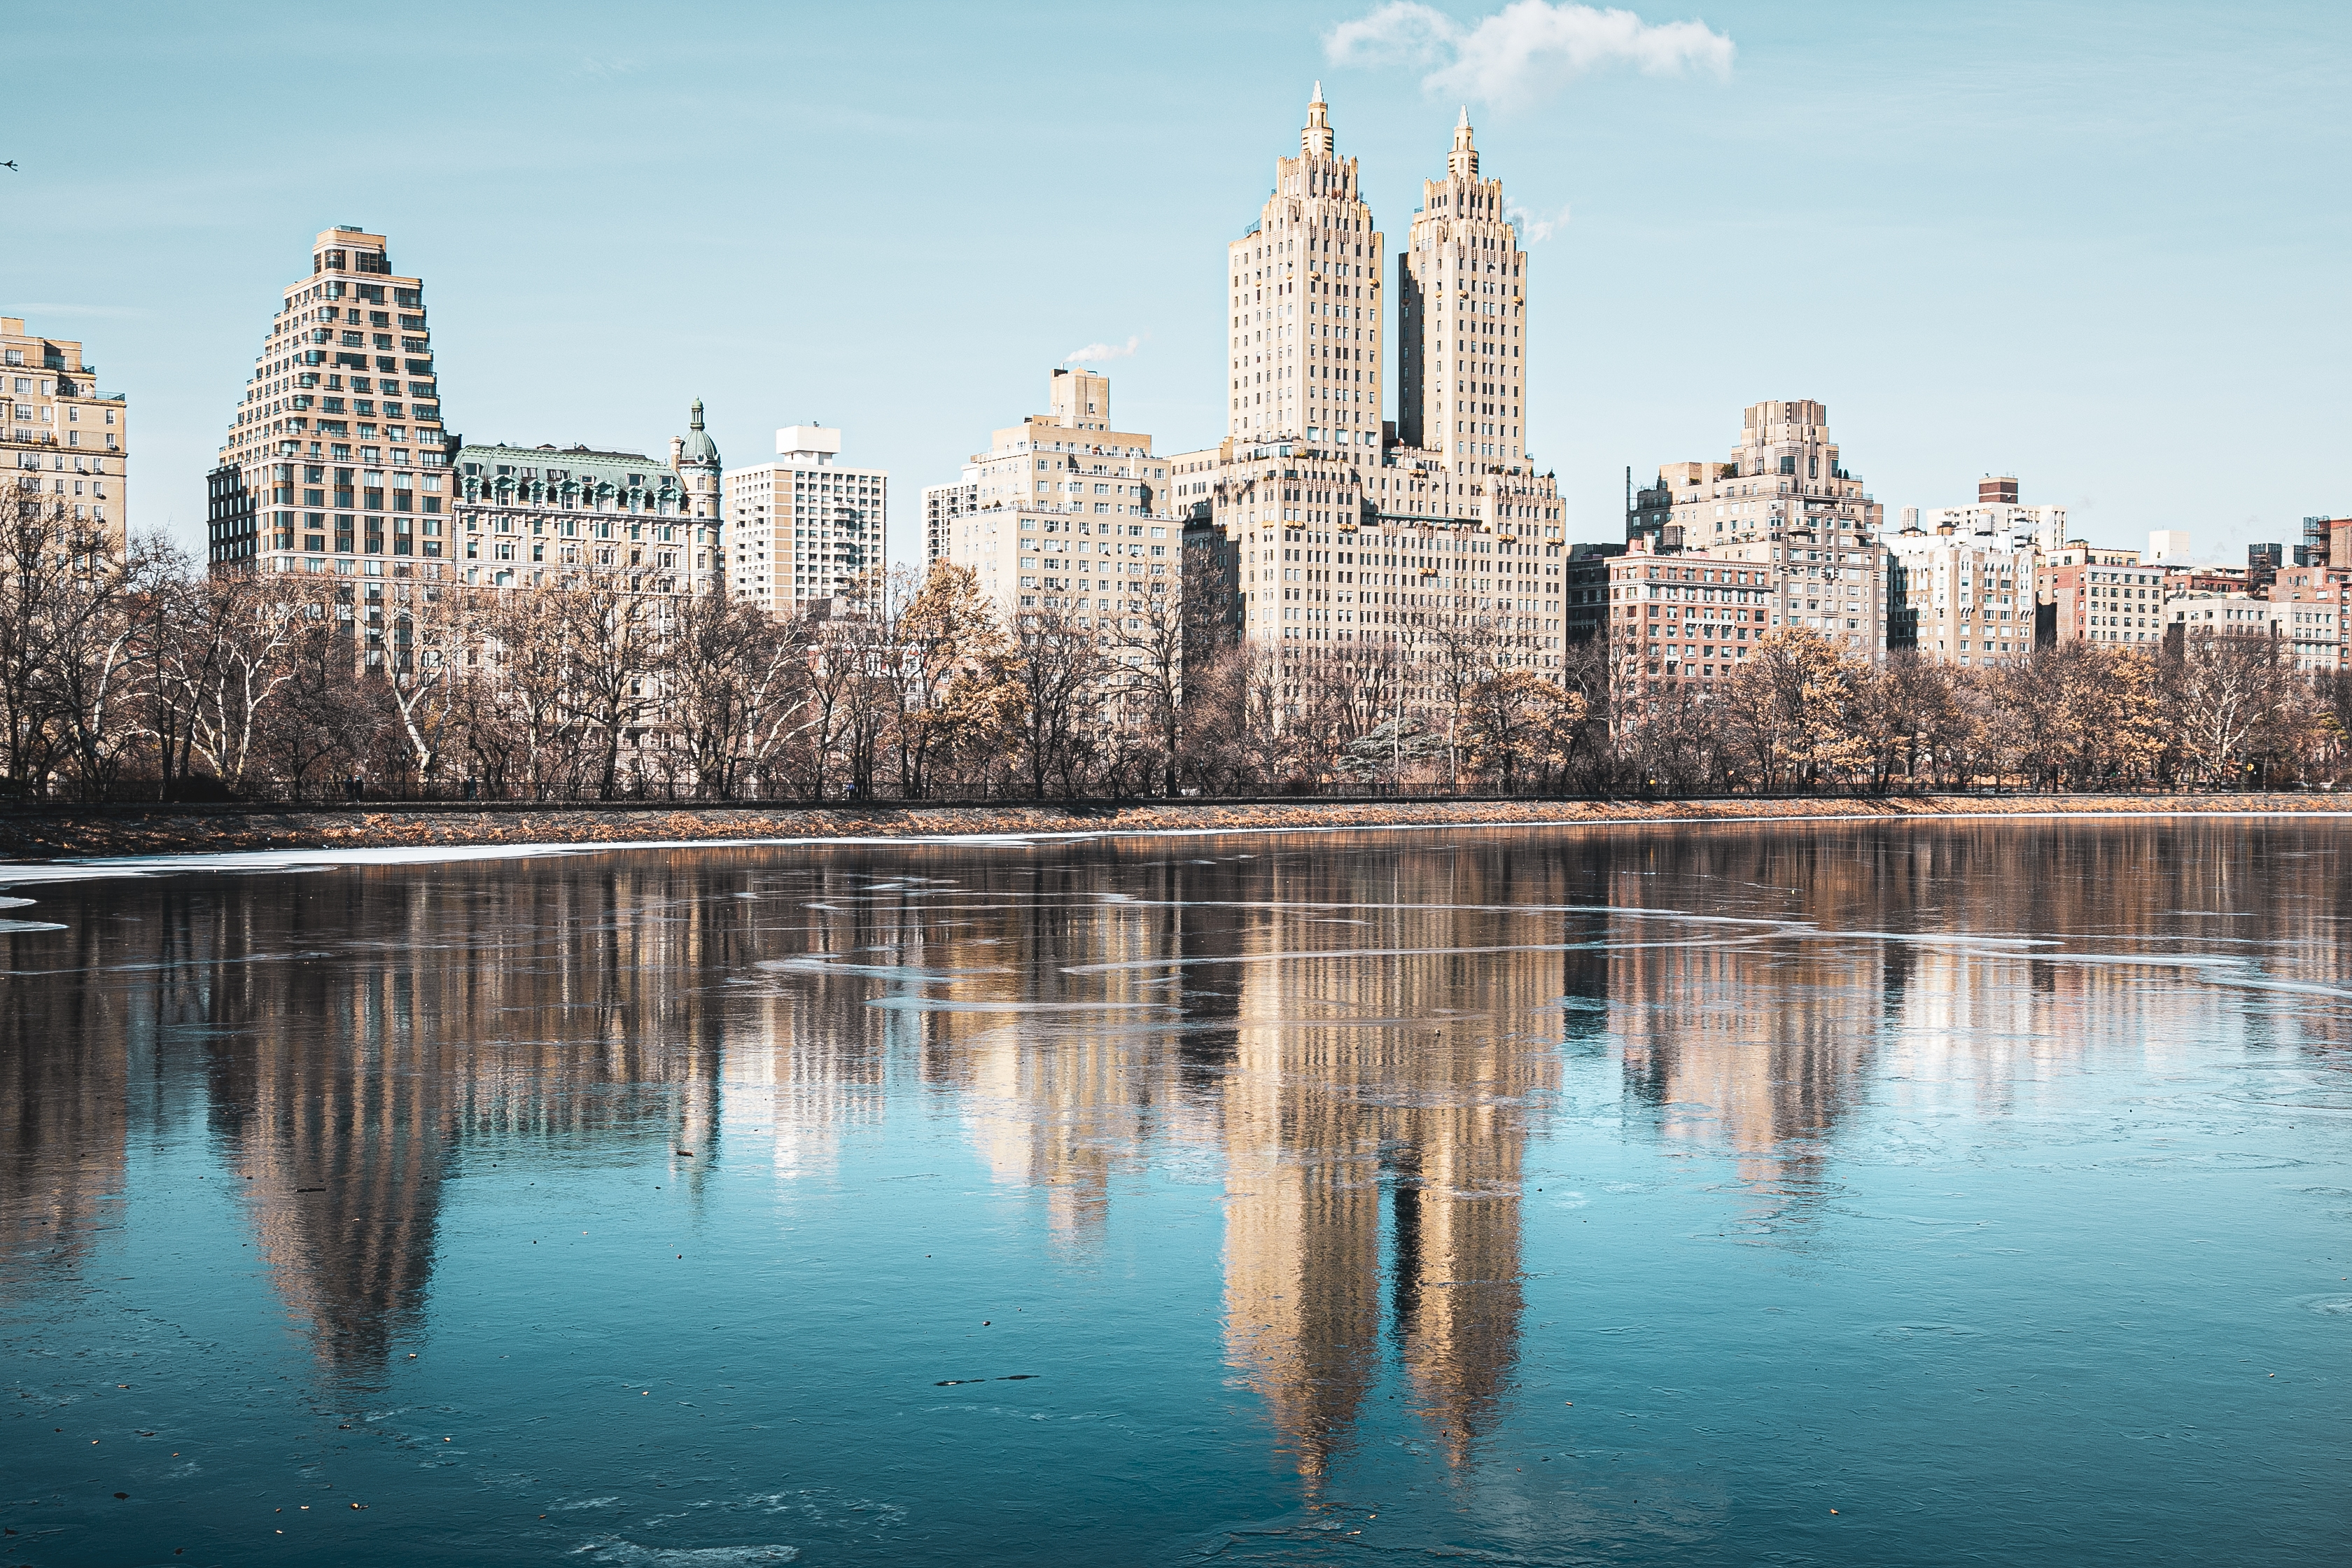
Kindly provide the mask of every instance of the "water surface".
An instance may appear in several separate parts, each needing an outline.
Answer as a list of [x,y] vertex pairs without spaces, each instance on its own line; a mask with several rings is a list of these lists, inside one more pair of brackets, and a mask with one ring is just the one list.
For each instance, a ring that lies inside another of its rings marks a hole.
[[634,851],[490,861],[25,881],[0,917],[0,1563],[2310,1563],[2343,1552],[2352,1331],[2352,926],[2339,826],[2187,819],[1293,835],[1043,844]]

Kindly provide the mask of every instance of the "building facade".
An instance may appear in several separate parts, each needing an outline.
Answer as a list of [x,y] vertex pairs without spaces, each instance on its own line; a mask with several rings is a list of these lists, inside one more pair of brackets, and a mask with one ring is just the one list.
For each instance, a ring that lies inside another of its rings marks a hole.
[[1888,541],[1887,649],[1912,651],[1937,663],[1979,667],[2030,654],[2036,639],[2035,553],[2030,538],[1991,533],[1962,533],[1946,527],[1930,533],[1909,528]]
[[979,489],[977,469],[968,466],[958,481],[926,487],[922,492],[925,524],[925,563],[927,567],[947,558],[954,521],[977,509]]
[[1398,444],[1450,458],[1456,474],[1525,457],[1524,420],[1528,368],[1528,258],[1517,242],[1499,179],[1483,178],[1465,107],[1455,129],[1444,179],[1423,181],[1423,199],[1398,259]]
[[777,431],[778,461],[729,471],[725,476],[727,582],[731,592],[782,617],[831,605],[834,597],[850,589],[865,574],[887,567],[887,474],[884,470],[845,467],[837,462],[843,442],[838,428],[792,425]]
[[1971,506],[1937,509],[1904,508],[1901,526],[1907,531],[1915,528],[1931,535],[1947,529],[1958,537],[1993,536],[2016,541],[2049,554],[2063,546],[2068,527],[2066,508],[2053,505],[2029,506],[2020,503],[2019,480],[2013,476],[1987,476],[1979,479],[1978,502]]
[[2179,653],[2189,637],[2199,635],[2267,638],[2294,668],[2312,673],[2330,672],[2345,668],[2343,644],[2345,626],[2341,606],[2320,599],[2273,601],[2240,594],[2192,593],[2177,595],[2165,603],[2161,636],[2169,650]]
[[1849,658],[1874,661],[1885,656],[1888,557],[1882,546],[1849,530],[1800,531],[1705,549],[1659,553],[1639,537],[1622,554],[1580,566],[1579,576],[1607,579],[1601,623],[1612,685],[1630,695],[1677,683],[1703,693],[1751,658],[1756,644],[1777,630],[1804,628]]
[[[1685,462],[1662,466],[1656,488],[1670,496],[1665,526],[1679,527],[1683,548],[1699,549],[1803,529],[1844,546],[1879,536],[1885,510],[1841,463],[1839,447],[1829,437],[1825,405],[1807,399],[1754,404],[1743,411],[1741,439],[1727,462]],[[1657,509],[1649,506],[1641,512],[1646,521]]]
[[209,557],[215,569],[353,576],[440,575],[440,563],[422,550],[425,541],[441,537],[449,465],[458,443],[445,428],[421,278],[393,273],[384,237],[338,226],[314,240],[311,272],[284,289],[207,485]]
[[1382,432],[1382,237],[1360,193],[1357,160],[1339,157],[1318,82],[1301,136],[1299,157],[1277,159],[1276,184],[1255,225],[1227,247],[1229,437],[1254,444],[1304,441],[1370,458],[1379,452]]
[[[2308,608],[2332,609],[2338,639],[2336,668],[2352,668],[2352,562],[2341,566],[2294,564],[2281,571],[2270,589],[2271,602],[2298,617]],[[2322,623],[2296,622],[2311,626]]]
[[41,497],[41,507],[104,534],[118,556],[127,545],[128,431],[126,396],[98,391],[94,367],[84,360],[81,342],[28,333],[24,318],[0,318],[0,456],[20,498]]
[[2167,595],[2167,574],[2158,566],[2139,564],[2134,551],[2103,551],[2078,544],[2038,563],[2036,595],[2047,630],[2037,640],[2057,643],[2080,640],[2112,646],[2145,647],[2162,641]]
[[1152,436],[1112,427],[1109,379],[1097,372],[1056,368],[1050,380],[1049,410],[993,432],[989,447],[967,459],[973,507],[950,520],[941,558],[970,570],[999,616],[1011,621],[1024,613],[1062,612],[1091,628],[1113,630],[1119,620],[1171,602],[1181,589],[1184,518],[1173,510],[1169,458],[1152,455]]
[[[571,447],[467,445],[457,452],[455,504],[446,541],[432,515],[418,520],[433,531],[415,539],[427,576],[484,588],[526,589],[610,584],[640,594],[679,595],[713,591],[722,584],[715,446],[698,462],[689,437],[674,441],[671,468],[646,454]],[[694,405],[695,432],[706,442],[699,402]]]

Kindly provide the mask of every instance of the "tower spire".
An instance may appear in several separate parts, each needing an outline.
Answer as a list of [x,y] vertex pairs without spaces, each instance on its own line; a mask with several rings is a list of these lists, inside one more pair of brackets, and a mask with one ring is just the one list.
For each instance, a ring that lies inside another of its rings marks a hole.
[[1310,103],[1307,123],[1302,132],[1301,144],[1303,153],[1310,158],[1328,158],[1333,154],[1335,143],[1320,84],[1318,79]]
[[1462,109],[1454,134],[1452,148],[1448,157],[1448,175],[1455,179],[1476,179],[1478,172],[1478,163],[1474,136],[1465,104]]

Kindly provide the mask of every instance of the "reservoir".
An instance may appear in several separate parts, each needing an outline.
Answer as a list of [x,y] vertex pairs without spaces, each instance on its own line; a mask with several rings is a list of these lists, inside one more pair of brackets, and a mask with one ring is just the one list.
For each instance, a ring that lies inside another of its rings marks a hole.
[[638,849],[434,859],[284,856],[0,868],[0,1523],[10,1564],[1508,1563],[2306,1563],[2337,1558],[2352,1528],[2352,900],[2338,821],[2195,818],[1612,826]]

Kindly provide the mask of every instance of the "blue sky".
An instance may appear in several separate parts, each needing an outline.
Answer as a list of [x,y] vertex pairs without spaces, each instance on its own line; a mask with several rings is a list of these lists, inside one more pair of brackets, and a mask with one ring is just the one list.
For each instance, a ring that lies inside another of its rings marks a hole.
[[782,423],[841,425],[848,458],[892,470],[894,554],[919,551],[918,492],[1045,398],[1047,372],[1083,344],[1111,344],[1116,418],[1171,450],[1209,443],[1222,428],[1223,247],[1252,221],[1318,78],[1393,247],[1468,96],[1487,172],[1551,232],[1534,247],[1530,447],[1559,477],[1577,539],[1621,538],[1623,468],[1726,454],[1748,401],[1824,399],[1848,464],[1888,508],[1967,500],[1980,472],[2008,469],[2104,543],[2186,527],[2208,558],[2296,535],[2303,514],[2352,511],[2345,439],[2352,226],[2345,198],[2352,11],[2340,5],[1643,5],[1639,28],[1483,0],[1387,18],[1382,37],[1430,46],[1419,58],[1332,45],[1377,5],[522,6],[408,5],[18,7],[9,24],[13,76],[60,91],[16,95],[0,133],[8,227],[0,310],[86,343],[103,385],[134,400],[133,521],[201,539],[202,483],[274,302],[320,228],[347,221],[389,234],[396,269],[425,276],[450,422],[469,437],[663,450],[698,394],[730,464],[763,458]]

